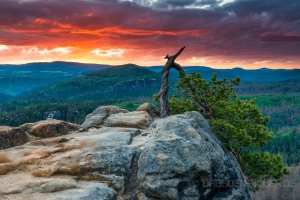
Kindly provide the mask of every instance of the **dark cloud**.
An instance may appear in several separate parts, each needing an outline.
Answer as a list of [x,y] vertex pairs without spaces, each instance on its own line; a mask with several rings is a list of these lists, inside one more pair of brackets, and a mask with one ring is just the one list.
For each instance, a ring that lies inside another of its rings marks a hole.
[[294,35],[287,33],[266,33],[262,35],[261,38],[262,41],[275,42],[300,42],[300,34],[298,35]]
[[[168,48],[176,48],[182,44],[188,46],[190,50],[185,56],[239,56],[252,58],[264,56],[270,60],[274,55],[289,56],[298,56],[300,52],[299,44],[300,40],[300,0],[294,0],[238,0],[220,6],[221,0],[161,0],[157,1],[145,0],[132,1],[102,0],[46,0],[24,1],[14,0],[10,1],[0,1],[0,33],[1,43],[8,45],[33,45],[47,43],[54,45],[81,41],[81,43],[108,44],[131,48],[136,48],[140,47],[157,49]],[[200,6],[210,6],[205,9],[198,8]]]
[[[157,9],[169,9],[176,8],[193,7],[210,6],[214,6],[219,4],[223,2],[222,0],[154,0],[156,1],[150,0],[135,0],[134,2],[142,6],[146,6],[151,7]],[[125,1],[127,0],[123,0],[121,1]]]

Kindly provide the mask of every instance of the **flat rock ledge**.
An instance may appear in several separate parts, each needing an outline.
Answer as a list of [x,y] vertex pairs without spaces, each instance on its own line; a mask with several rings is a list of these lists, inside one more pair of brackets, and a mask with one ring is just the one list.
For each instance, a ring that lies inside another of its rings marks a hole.
[[[20,142],[17,136],[11,137],[13,144],[0,151],[0,199],[17,200],[29,199],[34,200],[154,200],[192,200],[196,199],[229,200],[246,200],[250,198],[237,164],[229,152],[223,150],[218,140],[210,130],[208,122],[197,112],[187,112],[183,114],[170,116],[162,119],[156,117],[157,108],[145,105],[137,111],[131,112],[112,106],[99,107],[87,117],[80,132],[76,125],[68,130],[61,127],[51,128],[54,122],[50,120],[40,122],[45,128],[33,128],[37,125],[26,124],[17,128],[5,127],[0,127],[0,136],[20,131]],[[22,140],[29,136],[33,136],[31,140]],[[31,132],[36,129],[35,133]]]
[[71,123],[59,120],[52,119],[48,119],[34,123],[28,123],[24,124],[19,127],[0,126],[0,149],[4,149],[24,144],[27,142],[44,138],[54,137],[67,134],[71,132],[71,131],[75,131],[79,129],[78,125]]

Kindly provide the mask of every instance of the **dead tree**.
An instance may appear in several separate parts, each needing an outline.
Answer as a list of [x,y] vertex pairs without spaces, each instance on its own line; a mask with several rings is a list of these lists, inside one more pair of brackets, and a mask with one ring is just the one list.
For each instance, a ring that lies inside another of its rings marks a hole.
[[162,77],[161,88],[159,93],[160,109],[160,117],[163,118],[167,116],[168,116],[168,94],[168,82],[169,72],[171,68],[172,67],[178,70],[179,71],[183,71],[182,67],[177,63],[175,63],[175,60],[181,53],[185,48],[185,46],[184,45],[175,55],[171,56],[167,55],[165,58],[165,59],[169,59],[162,70]]

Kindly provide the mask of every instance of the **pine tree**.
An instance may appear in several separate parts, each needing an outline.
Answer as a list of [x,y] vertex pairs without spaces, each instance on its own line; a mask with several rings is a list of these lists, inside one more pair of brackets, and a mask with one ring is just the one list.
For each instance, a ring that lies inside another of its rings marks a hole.
[[284,165],[280,154],[274,155],[267,152],[262,152],[261,148],[265,146],[273,137],[273,135],[266,126],[269,121],[269,117],[263,116],[255,104],[255,99],[249,100],[241,100],[234,91],[234,87],[239,85],[240,81],[239,77],[235,78],[230,81],[224,78],[220,80],[216,79],[218,74],[214,73],[210,81],[205,81],[199,73],[194,73],[186,76],[182,71],[180,75],[180,80],[177,86],[177,91],[169,101],[170,114],[176,114],[194,110],[198,111],[211,122],[212,128],[222,142],[223,146],[232,152],[239,164],[243,172],[247,177],[254,189],[258,189],[261,180],[271,179],[275,182],[280,182],[285,174],[289,174],[290,170]]

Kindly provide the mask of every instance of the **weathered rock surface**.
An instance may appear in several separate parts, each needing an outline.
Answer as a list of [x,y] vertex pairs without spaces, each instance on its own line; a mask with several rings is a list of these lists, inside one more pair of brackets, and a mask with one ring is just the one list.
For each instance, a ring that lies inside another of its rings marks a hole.
[[101,106],[94,110],[91,114],[87,115],[85,120],[82,126],[85,129],[87,129],[91,127],[99,127],[107,117],[113,114],[122,113],[128,113],[128,111],[124,109],[122,109],[116,106]]
[[151,123],[152,119],[150,115],[147,112],[143,111],[133,111],[135,112],[125,113],[113,114],[104,120],[104,125],[110,127],[130,127],[144,129]]
[[0,126],[0,149],[4,149],[16,146],[21,145],[27,142],[28,140],[28,139],[25,132],[22,129],[18,128],[14,128],[6,126]]
[[101,128],[91,128],[81,132],[73,132],[69,134],[29,142],[23,145],[0,151],[0,197],[10,199],[53,200],[60,199],[69,200],[78,199],[91,200],[95,199],[106,200],[138,199],[143,200],[168,199],[250,199],[235,161],[230,156],[228,152],[224,152],[211,132],[207,122],[198,112],[191,112],[152,121],[152,117],[146,111],[139,111],[128,113],[126,111],[112,114],[119,109],[113,108],[111,113],[108,108],[100,108],[94,113],[107,112],[106,117],[96,123],[90,117],[88,125],[95,124]]
[[49,119],[41,121],[34,123],[29,123],[21,125],[20,128],[24,131],[33,136],[41,138],[45,138],[58,136],[68,134],[69,132],[78,130],[78,125],[71,123],[59,120],[53,119]]
[[239,171],[234,163],[223,150],[220,146],[209,134],[207,121],[197,112],[189,112],[182,115],[177,115],[157,120],[154,125],[156,129],[140,156],[139,163],[138,177],[140,182],[141,190],[149,197],[160,199],[247,199],[247,192]]
[[65,136],[33,141],[21,146],[0,151],[0,174],[2,175],[0,179],[0,184],[5,187],[0,188],[0,195],[14,199],[89,199],[115,199],[118,192],[123,193],[125,187],[125,183],[131,174],[132,170],[132,162],[134,158],[140,151],[138,147],[129,145],[132,140],[132,135],[136,135],[137,129],[129,128],[105,128],[97,129],[82,133],[73,133]]
[[138,111],[145,111],[150,114],[150,115],[152,118],[159,117],[160,115],[160,110],[153,104],[149,103],[145,103],[141,105],[135,110]]

